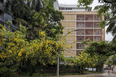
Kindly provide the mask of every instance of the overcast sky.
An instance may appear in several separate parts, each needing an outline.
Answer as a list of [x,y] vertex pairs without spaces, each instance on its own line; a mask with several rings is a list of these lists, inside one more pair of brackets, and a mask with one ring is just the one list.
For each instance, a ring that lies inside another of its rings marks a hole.
[[[78,0],[58,0],[58,3],[61,4],[74,5],[76,5]],[[109,33],[105,35],[105,40],[107,41],[111,41],[113,37],[111,34],[112,33]],[[96,5],[100,5],[100,3],[98,3],[98,0],[94,0],[93,4],[89,6],[93,7],[91,8],[93,9]],[[107,28],[106,26],[105,30]]]

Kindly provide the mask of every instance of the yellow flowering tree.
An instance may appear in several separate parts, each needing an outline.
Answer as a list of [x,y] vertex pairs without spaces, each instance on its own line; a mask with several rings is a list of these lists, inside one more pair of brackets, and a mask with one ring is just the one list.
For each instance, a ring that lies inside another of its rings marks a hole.
[[89,68],[93,67],[91,68],[95,67],[97,61],[97,57],[95,54],[93,57],[89,56],[91,55],[84,52],[82,50],[80,55],[79,53],[77,56],[69,58],[68,60],[67,58],[67,62],[75,66],[76,73],[77,72],[82,74],[87,70],[84,68]]
[[80,73],[84,73],[86,71],[85,68],[95,67],[97,59],[97,56],[93,55],[95,56],[91,57],[90,54],[88,54],[82,51],[81,54],[80,53],[77,57],[76,55],[77,62],[74,64],[78,64],[76,65],[80,68],[78,68],[80,72]]
[[30,73],[31,75],[35,69],[33,69],[39,67],[39,65],[41,65],[45,66],[47,64],[51,64],[55,63],[56,59],[57,52],[59,48],[65,49],[66,48],[65,44],[67,43],[63,40],[64,38],[60,39],[62,40],[56,41],[47,39],[46,34],[44,31],[39,31],[39,38],[37,39],[28,41],[28,39],[26,39],[26,28],[20,25],[20,30],[14,32],[10,32],[1,25],[0,24],[1,29],[0,27],[0,48],[1,46],[0,52],[1,50],[0,54],[0,58],[2,62],[7,61],[9,62],[9,66],[10,65],[18,64],[20,68],[26,67]]

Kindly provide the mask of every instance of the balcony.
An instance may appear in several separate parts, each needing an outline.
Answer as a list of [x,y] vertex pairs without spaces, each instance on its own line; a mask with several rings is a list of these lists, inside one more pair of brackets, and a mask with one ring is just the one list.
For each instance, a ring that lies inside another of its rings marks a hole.
[[82,22],[77,22],[77,28],[84,28],[84,23]]
[[84,45],[82,44],[77,43],[77,44],[76,48],[79,49],[84,49]]
[[94,24],[94,28],[99,28],[99,22],[95,22]]
[[93,30],[90,29],[86,29],[85,32],[86,35],[93,35]]
[[77,36],[77,42],[81,42],[84,41],[84,36]]
[[102,39],[102,37],[100,36],[95,36],[94,39],[94,41],[101,41]]
[[85,44],[87,45],[84,45],[85,49],[86,48],[90,45]]
[[102,35],[102,30],[101,29],[98,29],[94,30],[94,35]]
[[93,20],[93,15],[85,15],[85,20]]
[[84,35],[84,30],[83,29],[79,29],[77,32],[77,35]]
[[86,35],[85,40],[88,40],[93,41],[93,37],[91,36],[87,36]]
[[0,23],[7,25],[10,25],[13,30],[14,28],[14,30],[18,28],[14,25],[6,23],[8,22],[4,20],[3,16],[4,16],[4,13],[2,17],[2,14],[0,17]]
[[97,15],[94,15],[94,20],[102,20],[102,17],[98,17]]
[[77,21],[80,20],[84,20],[84,15],[77,15]]
[[93,22],[86,22],[85,27],[88,28],[93,28]]
[[84,15],[78,14],[76,19],[78,23],[79,22],[100,22],[102,19],[102,17],[98,17],[97,14],[92,14],[94,15],[89,14],[91,15],[86,14]]

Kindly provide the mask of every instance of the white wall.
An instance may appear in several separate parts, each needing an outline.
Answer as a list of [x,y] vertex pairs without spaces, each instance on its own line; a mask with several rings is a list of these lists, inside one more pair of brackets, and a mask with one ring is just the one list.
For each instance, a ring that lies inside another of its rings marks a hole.
[[54,2],[54,8],[55,10],[59,10],[59,5],[57,0]]

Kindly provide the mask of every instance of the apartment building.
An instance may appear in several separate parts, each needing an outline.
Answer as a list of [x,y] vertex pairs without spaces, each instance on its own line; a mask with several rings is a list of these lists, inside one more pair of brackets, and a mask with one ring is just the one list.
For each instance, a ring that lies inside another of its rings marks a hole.
[[[57,8],[59,7],[59,10],[63,12],[62,13],[64,16],[64,20],[61,21],[62,26],[64,27],[63,34],[64,36],[68,31],[72,31],[70,35],[70,37],[67,37],[67,41],[69,45],[72,45],[73,44],[72,48],[70,49],[65,50],[64,53],[65,56],[68,57],[74,56],[78,54],[82,51],[85,50],[83,49],[89,45],[82,45],[81,42],[85,40],[96,41],[105,40],[105,30],[100,28],[99,26],[99,22],[103,20],[105,18],[103,17],[104,16],[98,17],[96,12],[95,11],[91,11],[91,7],[90,6],[89,10],[87,10],[83,7],[77,8],[77,6],[75,5],[63,5],[59,4]],[[74,31],[73,30],[77,28],[78,30],[79,31]]]
[[8,28],[8,25],[10,25],[10,26],[9,30],[12,31],[16,29],[17,27],[12,24],[9,24],[6,22],[11,21],[12,23],[13,19],[12,16],[8,13],[7,13],[5,9],[4,4],[6,0],[0,0],[0,24],[2,24],[6,27],[4,28]]

